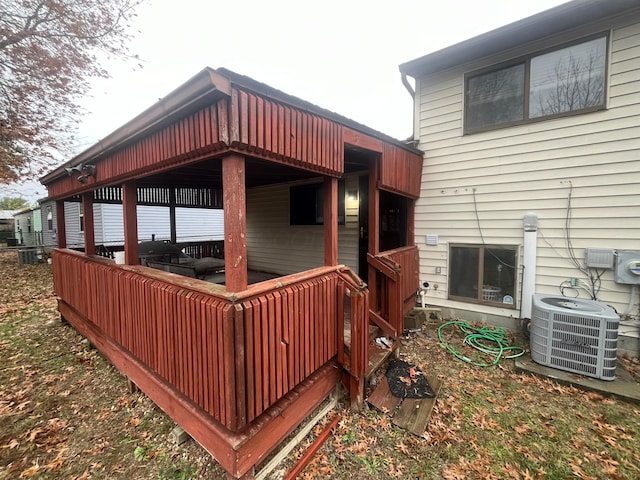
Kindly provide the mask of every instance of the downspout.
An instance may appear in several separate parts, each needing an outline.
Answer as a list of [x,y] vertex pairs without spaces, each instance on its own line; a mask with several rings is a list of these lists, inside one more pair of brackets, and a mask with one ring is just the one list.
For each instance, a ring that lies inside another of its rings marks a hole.
[[409,82],[408,83],[407,75],[403,72],[401,72],[401,79],[402,83],[405,87],[411,96],[415,103],[415,92],[413,88]]
[[416,123],[416,110],[415,91],[414,89],[408,80],[406,73],[401,71],[401,79],[402,83],[407,90],[411,96],[413,104],[413,131],[410,140],[413,147],[416,147],[418,143],[418,139],[416,137],[416,132],[418,131]]
[[521,319],[530,319],[532,308],[532,297],[535,292],[536,268],[537,232],[538,224],[538,218],[535,213],[529,212],[523,217],[524,229],[523,274],[521,304],[520,315]]

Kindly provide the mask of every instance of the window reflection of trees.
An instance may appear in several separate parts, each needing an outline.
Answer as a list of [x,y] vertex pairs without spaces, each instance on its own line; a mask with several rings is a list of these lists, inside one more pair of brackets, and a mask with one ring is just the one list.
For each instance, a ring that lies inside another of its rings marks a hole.
[[524,64],[510,67],[471,78],[468,83],[468,95],[467,126],[471,128],[512,121],[522,120],[523,116],[524,84]]
[[530,117],[537,117],[596,107],[604,103],[604,86],[605,48],[604,39],[598,39],[582,45],[545,55],[532,59],[532,84],[530,96]]

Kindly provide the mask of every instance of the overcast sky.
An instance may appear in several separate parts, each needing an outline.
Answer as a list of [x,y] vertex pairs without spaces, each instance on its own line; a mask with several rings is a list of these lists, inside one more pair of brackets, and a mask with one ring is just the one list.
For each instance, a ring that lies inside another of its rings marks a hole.
[[[138,10],[136,38],[132,42],[132,51],[141,56],[143,67],[134,69],[131,64],[116,62],[107,65],[112,78],[94,82],[94,89],[81,103],[88,113],[80,120],[77,153],[86,149],[206,67],[225,67],[362,123],[397,138],[406,138],[412,134],[412,100],[401,81],[397,65],[563,3],[565,0],[445,0],[441,1],[425,0],[324,0],[320,2],[284,0],[245,0],[223,1],[201,0],[152,0]],[[45,187],[29,185],[19,191],[31,201],[46,196]]]

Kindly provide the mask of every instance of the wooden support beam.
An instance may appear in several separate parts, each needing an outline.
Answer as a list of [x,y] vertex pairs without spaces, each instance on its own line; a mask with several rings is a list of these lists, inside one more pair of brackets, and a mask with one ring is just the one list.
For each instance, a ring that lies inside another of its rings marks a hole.
[[246,197],[245,174],[245,158],[234,153],[222,159],[223,195],[224,219],[224,230],[225,284],[228,291],[236,292],[246,290],[248,285],[247,270],[246,235]]
[[135,181],[130,181],[123,184],[122,189],[124,228],[125,243],[124,247],[125,257],[125,263],[129,265],[135,265],[139,264],[138,244],[137,217],[137,190]]
[[56,200],[56,212],[57,244],[58,248],[67,248],[66,233],[65,210],[65,205],[63,200]]
[[[380,165],[380,157],[372,161],[371,167],[369,173],[369,180],[368,199],[369,205],[368,234],[368,254],[376,256],[379,252],[379,217],[380,219],[379,191],[377,187],[379,179]],[[368,270],[369,300],[371,304],[377,309],[380,302],[378,291],[377,278],[377,270],[370,264]]]
[[85,255],[96,255],[95,240],[94,220],[93,203],[93,192],[87,192],[82,195],[83,220],[84,232]]
[[331,266],[338,265],[338,179],[333,177],[324,177],[323,194],[324,209],[323,213],[324,223],[324,266]]
[[170,235],[171,243],[177,244],[177,237],[176,214],[176,189],[172,185],[169,189],[169,202],[170,224]]
[[383,141],[357,131],[347,127],[343,127],[343,139],[345,144],[351,145],[373,151],[378,152],[382,152],[383,148]]

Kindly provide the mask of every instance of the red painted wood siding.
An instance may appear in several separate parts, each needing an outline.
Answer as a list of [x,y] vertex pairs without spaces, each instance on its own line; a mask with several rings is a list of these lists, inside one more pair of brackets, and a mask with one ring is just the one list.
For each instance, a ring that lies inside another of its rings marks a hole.
[[337,275],[334,271],[246,300],[242,302],[243,351],[246,376],[246,402],[247,422],[252,421],[306,378],[336,355],[339,338],[337,328]]
[[[177,167],[184,163],[232,148],[257,156],[325,174],[340,176],[344,171],[343,127],[339,124],[323,118],[242,90],[234,89],[232,95],[161,128],[116,151],[107,153],[98,163],[95,178],[88,186],[96,182],[101,185],[105,183]],[[75,177],[59,178],[48,186],[49,196],[55,199],[87,188],[79,185]]]
[[[419,286],[419,263],[417,246],[408,246],[388,251],[382,252],[378,255],[372,256],[369,262],[371,268],[369,273],[375,275],[377,286],[371,306],[373,314],[373,320],[394,335],[398,335],[404,330],[404,316],[415,306],[417,290]],[[382,322],[375,320],[376,316],[380,317]]]
[[57,250],[54,254],[54,281],[56,294],[81,315],[90,321],[106,335],[125,348],[177,390],[190,399],[232,431],[238,427],[235,406],[235,377],[232,365],[234,354],[232,305],[227,301],[196,292],[119,267],[110,262],[92,259],[66,251]]
[[[244,292],[229,293],[222,289],[217,294],[206,284],[168,275],[145,267],[116,265],[110,261],[88,257],[69,250],[55,250],[54,255],[54,282],[56,295],[108,337],[129,351],[151,370],[230,430],[237,431],[256,418],[337,355],[339,342],[344,341],[339,326],[338,296],[340,291],[338,267],[323,267],[251,287]],[[361,297],[361,310],[365,311],[366,295]]]
[[343,127],[334,122],[289,106],[277,103],[244,90],[234,89],[231,96],[230,135],[231,146],[288,164],[311,170],[340,176],[344,170]]
[[[154,171],[178,166],[179,164],[204,155],[225,149],[228,142],[228,130],[227,119],[228,99],[221,99],[215,103],[159,129],[106,156],[97,164],[95,182],[111,181],[120,178],[131,178],[140,173],[150,173]],[[56,197],[78,190],[80,186],[75,177],[60,179],[48,186],[49,196]]]
[[413,198],[418,198],[420,194],[422,167],[422,156],[391,144],[383,143],[383,150],[382,159],[380,167],[380,188],[404,195]]
[[381,254],[394,261],[400,268],[399,288],[400,298],[403,304],[403,316],[415,306],[416,296],[416,292],[419,287],[419,254],[417,246],[409,246],[393,250],[381,253]]

